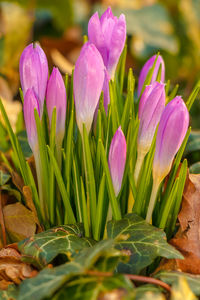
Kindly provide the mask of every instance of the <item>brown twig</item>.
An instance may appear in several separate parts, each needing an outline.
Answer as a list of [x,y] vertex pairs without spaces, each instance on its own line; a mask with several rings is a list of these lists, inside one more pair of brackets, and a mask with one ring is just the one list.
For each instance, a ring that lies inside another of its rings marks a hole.
[[[124,276],[133,281],[142,282],[148,283],[160,286],[169,292],[171,292],[171,287],[167,284],[160,280],[150,277],[143,276],[137,275],[127,274],[123,274]],[[109,277],[113,276],[114,274],[111,272],[107,272],[91,271],[87,271],[87,274],[92,276]]]
[[5,247],[6,245],[6,233],[4,219],[2,205],[1,190],[0,191],[0,223],[2,231],[3,246]]

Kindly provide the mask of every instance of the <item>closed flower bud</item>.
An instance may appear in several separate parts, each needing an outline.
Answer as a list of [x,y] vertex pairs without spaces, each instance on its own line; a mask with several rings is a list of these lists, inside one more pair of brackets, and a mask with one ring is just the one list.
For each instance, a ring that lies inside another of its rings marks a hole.
[[107,114],[108,110],[108,106],[110,102],[109,84],[110,77],[106,69],[105,71],[105,75],[103,87],[104,102],[104,106],[106,114]]
[[138,148],[146,154],[149,151],[153,138],[158,122],[160,121],[161,115],[164,109],[165,105],[165,89],[164,84],[156,82],[155,81],[152,85],[146,86],[145,90],[140,99],[138,115],[140,121],[138,137]]
[[189,123],[189,114],[186,106],[184,102],[180,96],[176,96],[165,108],[161,117],[160,123],[158,129],[155,153],[153,165],[153,176],[154,180],[158,180],[161,182],[164,178],[169,172],[175,155],[179,149],[182,143],[187,131]]
[[97,48],[101,54],[105,65],[111,78],[113,79],[117,65],[125,43],[126,37],[126,24],[125,17],[122,13],[119,18],[115,17],[112,12],[111,8],[109,7],[100,18],[100,20],[97,11],[90,19],[88,25],[88,33],[89,41],[93,43]]
[[75,106],[76,110],[76,118],[78,127],[82,135],[83,124],[85,124],[87,132],[89,133],[93,121],[95,110],[97,106],[99,100],[103,85],[104,79],[104,69],[105,69],[102,58],[99,52],[94,45],[88,42],[84,45],[82,49],[79,57],[75,65],[74,76],[74,86],[73,84]]
[[44,52],[41,47],[37,44],[33,45],[33,43],[32,43],[25,48],[21,56],[19,65],[20,77],[22,88],[24,95],[25,95],[27,90],[31,88],[33,89],[36,96],[38,98],[41,115],[42,115],[45,96],[48,77],[48,64],[46,56]]
[[[156,58],[156,55],[154,55],[145,63],[140,73],[138,83],[138,97],[139,97],[146,78],[149,72],[151,67],[153,67],[154,62]],[[162,56],[159,55],[157,59],[157,60],[152,77],[151,82],[151,84],[156,81],[158,73],[160,67],[161,65],[161,82],[163,82],[164,84],[165,78],[165,67],[164,62]]]
[[65,129],[66,109],[66,105],[67,101],[66,96],[66,91],[63,79],[58,69],[54,67],[50,77],[48,81],[46,95],[46,105],[50,123],[51,125],[52,113],[55,106],[56,108],[56,113],[57,117],[56,120],[56,132],[58,138],[58,135],[61,140],[62,140],[64,135]]
[[40,115],[39,104],[36,96],[33,90],[34,89],[28,89],[25,95],[24,100],[23,108],[24,114],[24,118],[27,134],[29,144],[33,152],[34,152],[37,150],[38,144],[37,131],[34,113],[34,109],[36,108],[38,112],[39,116]]
[[109,151],[109,167],[111,175],[113,185],[116,197],[117,197],[120,191],[125,168],[126,158],[126,140],[120,126],[117,130],[111,142],[110,148]]
[[140,99],[138,115],[140,121],[139,128],[138,137],[137,154],[137,158],[134,175],[135,181],[137,183],[142,165],[145,157],[151,146],[155,131],[160,119],[165,106],[165,88],[163,83],[154,82],[153,84],[146,87]]

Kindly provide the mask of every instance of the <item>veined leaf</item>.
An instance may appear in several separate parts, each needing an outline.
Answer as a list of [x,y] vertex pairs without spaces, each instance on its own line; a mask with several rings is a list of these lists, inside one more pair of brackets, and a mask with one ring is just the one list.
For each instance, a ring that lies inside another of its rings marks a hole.
[[140,217],[134,214],[128,214],[121,220],[117,221],[113,220],[108,223],[107,230],[109,238],[114,238],[122,236],[124,237],[124,240],[118,241],[116,243],[116,249],[124,249],[130,251],[130,259],[129,263],[125,264],[120,263],[119,268],[120,272],[125,272],[137,274],[143,269],[149,265],[153,262],[155,258],[160,256],[168,258],[182,258],[182,256],[177,250],[167,243],[165,233],[161,230],[147,223]]
[[[90,248],[84,249],[74,256],[74,260],[60,266],[50,269],[45,269],[39,273],[36,277],[26,280],[20,285],[20,289],[19,296],[18,300],[36,300],[34,299],[40,300],[52,296],[63,284],[76,275],[80,275],[92,268],[104,257],[105,253],[110,253],[110,256],[113,257],[113,250],[116,257],[116,251],[117,250],[113,249],[114,244],[114,240],[110,239],[101,241],[92,247]],[[77,231],[79,229],[75,229],[74,225],[71,230]],[[118,256],[121,256],[120,252],[118,252]],[[67,230],[70,230],[69,225]]]
[[154,277],[159,279],[163,281],[168,284],[172,285],[174,283],[178,282],[178,280],[180,277],[184,277],[187,281],[190,288],[193,292],[195,295],[200,296],[200,275],[194,275],[187,273],[175,271],[168,271],[162,270],[164,271],[158,271],[160,272],[156,273]]
[[73,225],[66,225],[59,227],[54,228],[38,234],[33,237],[26,239],[22,241],[18,244],[19,249],[23,256],[23,260],[31,263],[39,268],[42,268],[49,263],[59,254],[74,254],[78,250],[92,246],[95,242],[93,240],[83,237],[83,230],[81,225],[75,224]]
[[87,277],[81,277],[77,279],[72,281],[57,294],[52,300],[61,300],[66,299],[77,300],[88,299],[86,300],[101,299],[118,299],[129,300],[134,299],[135,293],[133,286],[130,280],[125,277],[123,274],[118,274],[111,277],[97,277],[93,276]]
[[17,300],[18,298],[18,287],[15,286],[17,285],[11,284],[13,285],[9,285],[7,290],[0,290],[0,299],[11,300]]
[[0,186],[1,186],[7,183],[11,177],[11,175],[9,173],[5,172],[2,170],[0,170]]

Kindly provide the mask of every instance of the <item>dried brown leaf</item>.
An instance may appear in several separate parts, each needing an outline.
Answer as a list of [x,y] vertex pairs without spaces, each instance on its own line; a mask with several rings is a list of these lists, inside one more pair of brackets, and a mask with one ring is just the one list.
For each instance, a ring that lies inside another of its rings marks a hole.
[[33,269],[30,265],[23,262],[22,262],[21,258],[21,254],[17,251],[16,246],[16,245],[11,248],[11,244],[10,247],[4,248],[0,250],[0,289],[7,289],[8,285],[15,283],[16,284],[20,284],[23,279],[34,277],[37,273],[37,271]]
[[21,176],[16,172],[12,172],[11,174],[12,178],[12,181],[14,185],[18,188],[21,193],[22,193],[23,188],[24,184],[24,182]]
[[3,209],[4,220],[7,234],[9,234],[9,236],[12,240],[14,243],[14,241],[18,241],[26,238],[27,237],[34,235],[36,231],[36,225],[35,221],[34,214],[23,205],[20,203],[16,203],[14,204],[6,205]]
[[33,211],[34,220],[38,227],[37,232],[38,233],[43,231],[43,230],[40,224],[37,213],[32,197],[32,192],[29,186],[24,186],[23,189],[23,194],[26,202],[26,206],[31,210],[32,213]]
[[196,274],[200,274],[200,174],[190,174],[185,186],[183,197],[181,210],[178,216],[180,226],[178,231],[174,238],[170,240],[170,244],[176,247],[184,256],[184,260],[177,259],[167,260],[166,259],[162,261],[157,271],[161,269],[173,270],[177,270],[189,273]]

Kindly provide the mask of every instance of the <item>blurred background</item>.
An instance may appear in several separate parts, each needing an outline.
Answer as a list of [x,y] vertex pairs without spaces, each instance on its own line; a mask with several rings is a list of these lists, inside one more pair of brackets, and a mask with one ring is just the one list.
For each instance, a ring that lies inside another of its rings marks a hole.
[[[101,14],[110,5],[115,15],[125,14],[127,22],[127,35],[128,53],[126,68],[132,67],[137,76],[145,61],[159,50],[164,58],[166,66],[166,79],[171,79],[172,87],[179,83],[178,93],[186,100],[200,76],[200,0],[104,0],[100,1],[90,0],[21,0],[19,1],[0,1],[0,95],[3,99],[9,112],[9,116],[14,126],[17,118],[17,112],[21,110],[19,99],[19,79],[18,66],[20,56],[25,46],[33,41],[39,41],[47,55],[50,68],[55,64],[63,74],[70,73],[79,54],[83,41],[83,35],[87,33],[87,24],[90,17],[96,10]],[[193,129],[200,130],[200,101],[198,100],[193,107],[191,113],[191,124]],[[193,149],[195,161],[200,160],[200,155],[197,151],[200,147],[200,134],[197,130],[190,138],[191,143],[198,140],[199,146]]]

